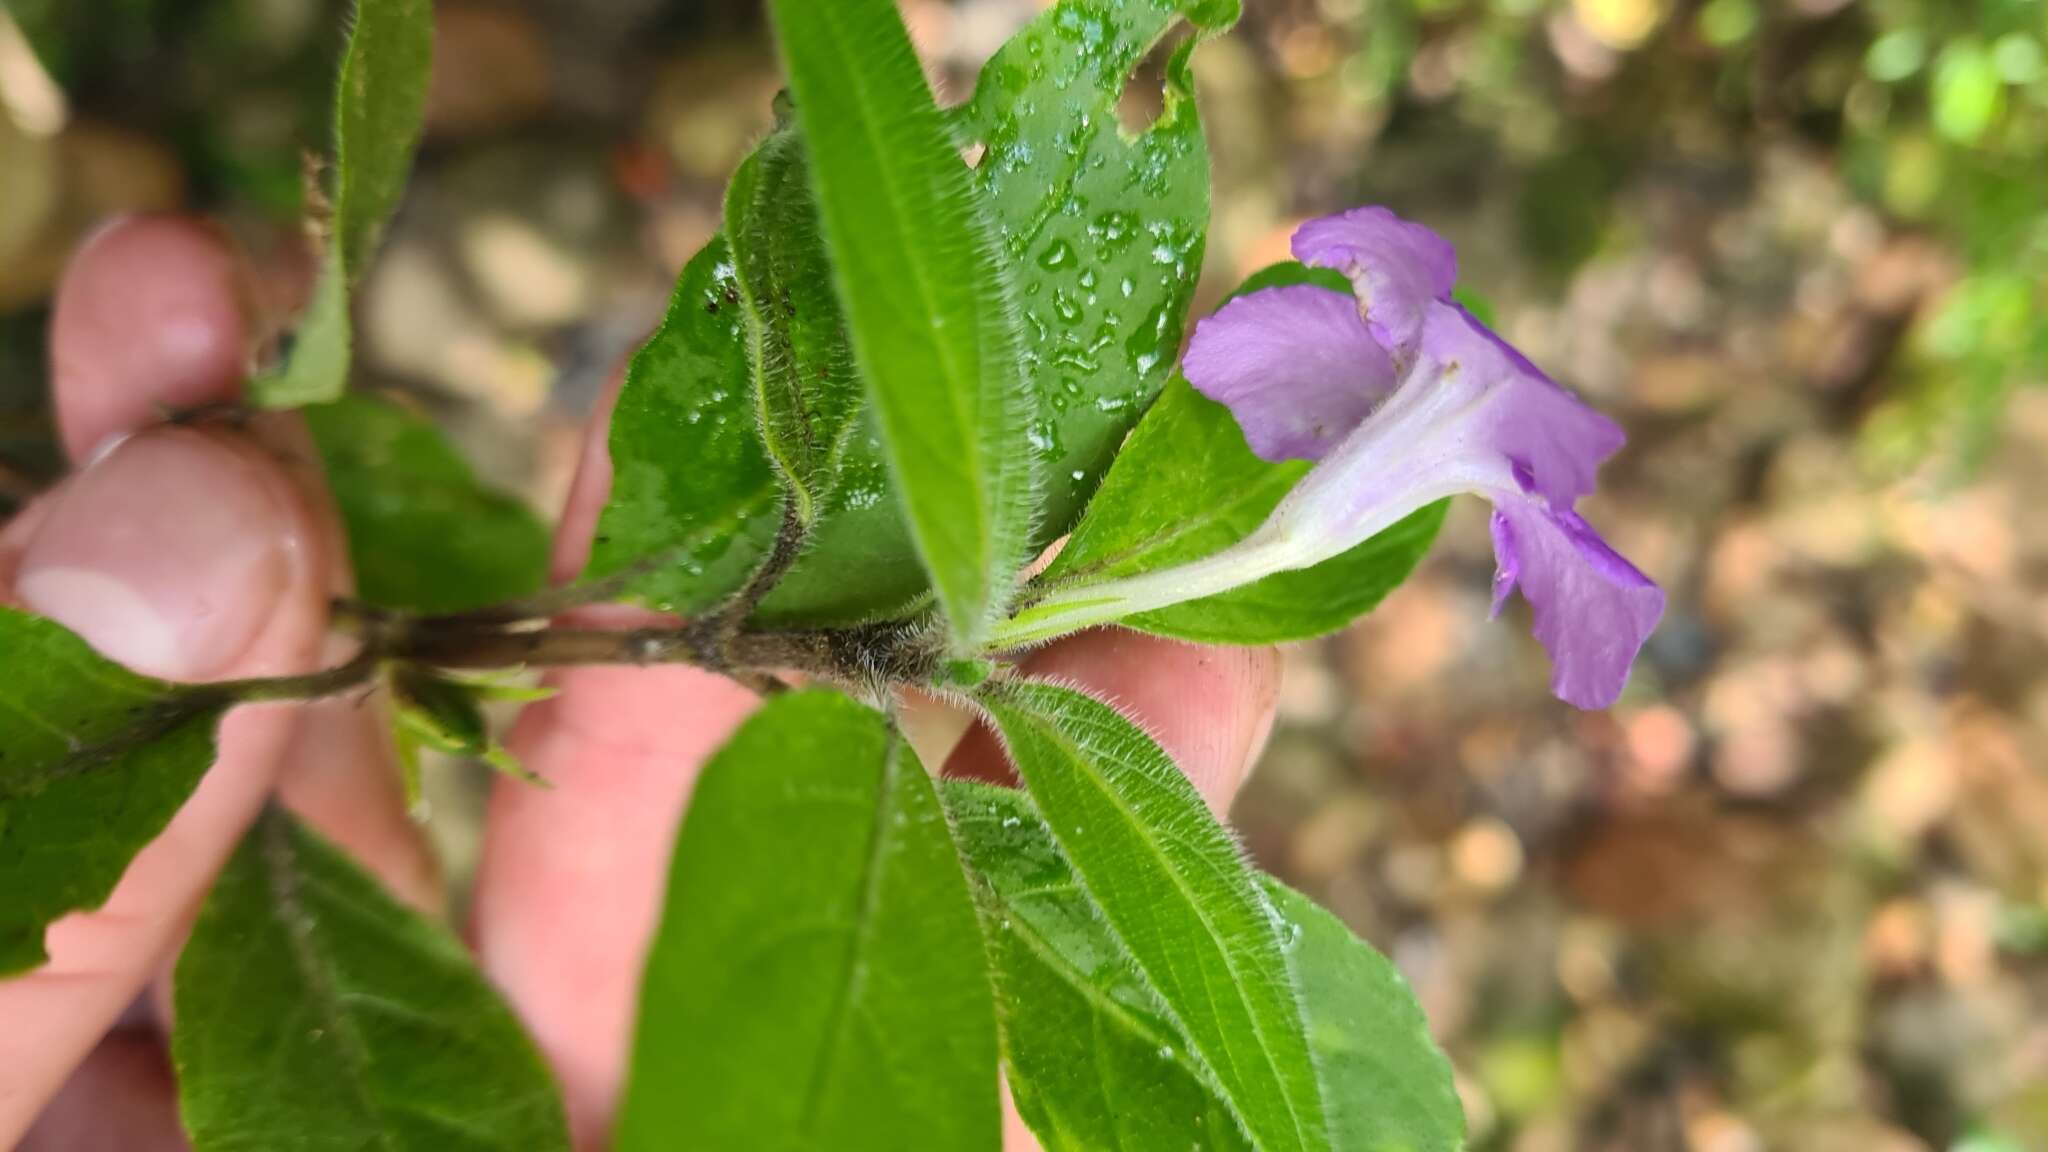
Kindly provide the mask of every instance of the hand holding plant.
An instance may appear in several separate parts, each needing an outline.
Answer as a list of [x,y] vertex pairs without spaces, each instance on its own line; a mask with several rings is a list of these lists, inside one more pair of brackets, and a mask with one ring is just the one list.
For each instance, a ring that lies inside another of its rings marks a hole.
[[[84,256],[58,316],[57,361],[132,358],[135,371],[60,374],[60,412],[79,460],[106,436],[137,432],[8,529],[7,576],[26,610],[2,613],[0,797],[0,999],[31,1045],[0,1122],[18,1127],[109,1028],[154,973],[225,857],[176,965],[172,1043],[180,1121],[196,1147],[567,1148],[755,1148],[996,1149],[1004,1140],[999,1084],[1046,1148],[1456,1149],[1463,1129],[1446,1067],[1398,975],[1328,914],[1250,868],[1217,818],[1270,723],[1271,644],[1342,629],[1406,577],[1459,491],[1493,502],[1500,600],[1520,585],[1567,702],[1611,703],[1663,600],[1574,510],[1621,437],[1453,300],[1454,255],[1434,232],[1371,208],[1309,223],[1296,253],[1198,328],[1182,373],[1174,370],[1208,221],[1206,149],[1192,97],[1192,57],[1236,17],[1229,2],[1064,0],[997,52],[967,105],[937,105],[889,0],[772,0],[790,98],[729,189],[723,231],[684,269],[664,324],[633,360],[566,513],[546,589],[538,533],[403,409],[344,392],[350,349],[347,304],[411,156],[430,37],[424,0],[364,0],[342,71],[323,270],[300,329],[248,382],[256,407],[304,411],[143,431],[154,409],[232,400],[243,343],[222,254],[179,224],[128,225]],[[414,788],[424,745],[501,767],[475,907],[480,968],[400,895],[424,896],[397,785]],[[184,234],[190,258],[141,263],[195,314],[166,326],[112,287],[108,243]],[[902,716],[934,696],[971,709],[981,725],[934,775],[903,736]],[[1162,117],[1139,133],[1120,127],[1115,104],[1134,66],[1179,22]],[[526,668],[561,669],[502,746],[480,707]],[[119,317],[120,336],[65,328],[85,314]]]

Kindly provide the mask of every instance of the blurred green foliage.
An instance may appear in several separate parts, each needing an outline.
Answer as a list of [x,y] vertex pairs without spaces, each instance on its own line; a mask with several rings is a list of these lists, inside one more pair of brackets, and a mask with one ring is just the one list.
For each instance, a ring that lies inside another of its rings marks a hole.
[[11,11],[51,75],[77,108],[164,137],[180,151],[202,201],[242,203],[283,215],[296,213],[301,205],[301,153],[323,143],[328,133],[332,64],[340,50],[345,6],[335,0],[6,0]]
[[2005,398],[2014,387],[2048,379],[2048,145],[2048,5],[2038,0],[1876,0],[1868,5],[1873,33],[1845,105],[1847,173],[1857,190],[1900,220],[1923,225],[1951,242],[1963,264],[1962,277],[1936,314],[1917,329],[1906,367],[1918,384],[1877,416],[1870,429],[1874,448],[1907,459],[1927,449],[1930,435],[1952,425],[1962,461],[1973,464],[1987,448]]
[[1336,69],[1339,94],[1387,119],[1386,135],[1439,130],[1438,105],[1497,138],[1489,166],[1513,173],[1523,252],[1562,279],[1610,242],[1611,203],[1633,169],[1653,161],[1669,133],[1703,120],[1743,151],[1780,132],[1833,152],[1850,187],[1898,228],[1924,230],[1952,249],[1960,264],[1955,285],[1916,324],[1890,371],[1890,389],[1865,426],[1865,444],[1877,464],[1901,467],[1942,451],[1967,470],[1979,460],[2012,389],[2048,378],[2048,3],[2038,0],[1852,0],[1838,4],[1769,0],[1317,0],[1304,22],[1323,21],[1346,50]]

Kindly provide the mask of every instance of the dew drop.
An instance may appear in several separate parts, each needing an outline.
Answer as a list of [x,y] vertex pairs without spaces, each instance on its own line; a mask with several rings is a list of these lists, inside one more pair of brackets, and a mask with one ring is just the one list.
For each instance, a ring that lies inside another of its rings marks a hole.
[[1060,268],[1074,260],[1074,253],[1070,245],[1064,240],[1057,240],[1039,258],[1040,265],[1049,270]]

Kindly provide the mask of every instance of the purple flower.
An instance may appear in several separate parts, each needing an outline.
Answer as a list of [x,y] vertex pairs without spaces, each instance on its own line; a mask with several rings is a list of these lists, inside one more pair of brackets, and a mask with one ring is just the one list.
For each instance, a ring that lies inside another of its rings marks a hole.
[[1636,655],[1663,612],[1664,595],[1655,584],[1605,544],[1573,507],[1594,488],[1597,469],[1625,440],[1616,424],[1582,404],[1449,297],[1456,273],[1455,252],[1442,238],[1381,208],[1363,208],[1306,223],[1294,236],[1294,253],[1307,264],[1338,269],[1353,283],[1354,296],[1311,285],[1276,287],[1238,298],[1198,325],[1183,367],[1193,387],[1230,408],[1254,452],[1268,460],[1305,459],[1319,462],[1258,531],[1223,555],[1260,556],[1268,566],[1305,567],[1340,554],[1427,504],[1458,492],[1478,493],[1494,504],[1493,535],[1498,565],[1494,610],[1518,587],[1532,606],[1535,633],[1552,657],[1554,693],[1582,709],[1607,707],[1619,696]]

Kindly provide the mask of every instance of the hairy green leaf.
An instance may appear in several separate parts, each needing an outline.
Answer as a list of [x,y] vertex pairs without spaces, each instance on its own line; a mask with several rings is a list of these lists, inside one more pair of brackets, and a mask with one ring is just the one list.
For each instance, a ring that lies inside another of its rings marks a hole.
[[544,586],[550,550],[550,531],[520,500],[484,486],[432,420],[389,401],[354,393],[305,413],[349,537],[359,598],[381,607],[431,613],[459,612],[529,595]]
[[1385,1152],[1458,1152],[1464,1144],[1464,1118],[1450,1063],[1431,1037],[1426,1019],[1401,973],[1383,956],[1355,936],[1339,919],[1301,894],[1270,878],[1261,881],[1279,913],[1331,1119],[1336,1148]]
[[875,418],[854,365],[819,221],[802,138],[794,124],[784,124],[743,163],[728,192],[726,210],[738,281],[748,304],[755,389],[763,437],[808,529],[805,553],[760,607],[758,618],[770,624],[843,623],[906,613],[929,601],[930,585],[889,472]]
[[261,816],[216,882],[176,968],[173,1049],[180,1087],[180,1112],[197,1152],[269,1152],[280,1147],[312,1152],[447,1152],[567,1152],[569,1142],[562,1104],[538,1052],[506,1005],[451,935],[397,900],[343,853],[278,809]]
[[132,859],[166,827],[216,758],[215,731],[231,697],[212,688],[175,685],[137,676],[98,656],[83,640],[53,622],[0,607],[0,726],[0,977],[19,974],[45,963],[44,931],[65,914],[98,908],[109,896]]
[[759,608],[758,619],[769,624],[843,623],[908,614],[930,602],[931,586],[885,458],[876,418],[854,365],[820,225],[802,138],[795,124],[785,123],[742,164],[727,194],[727,216],[739,281],[749,305],[754,375],[762,434],[807,527],[807,547],[793,568]]
[[[1020,1111],[1050,1152],[1115,1147],[1129,1151],[1249,1148],[1185,1048],[1185,1039],[1069,867],[1030,799],[1018,790],[950,781],[943,792],[980,895],[1002,1000],[1007,1073]],[[1394,966],[1326,911],[1280,882],[1261,876],[1259,881],[1276,908],[1332,1123],[1335,1148],[1394,1152],[1455,1152],[1463,1141],[1463,1119],[1449,1062],[1434,1042],[1412,993]]]
[[334,227],[336,244],[352,284],[361,278],[385,225],[401,200],[422,126],[433,44],[433,0],[357,0],[351,33],[338,84],[336,106]]
[[[1171,371],[1202,262],[1209,215],[1209,157],[1194,97],[1190,58],[1198,39],[1225,31],[1238,17],[1238,0],[1062,0],[1007,43],[982,70],[973,98],[957,115],[960,134],[986,147],[974,175],[1016,279],[1025,339],[1020,349],[1025,377],[1038,392],[1039,412],[1030,437],[1042,465],[1041,526],[1048,538],[1065,531],[1098,483],[1125,435],[1151,403]],[[1174,51],[1166,67],[1163,113],[1136,135],[1121,129],[1117,106],[1138,63],[1179,20],[1197,32]]]
[[766,447],[796,496],[803,523],[813,523],[834,489],[840,461],[863,431],[859,421],[865,400],[853,363],[809,184],[808,164],[802,139],[793,127],[782,127],[766,138],[735,172],[725,203],[726,230],[748,312],[756,397]]
[[[1116,104],[1136,63],[1177,18],[1185,17],[1204,35],[1215,34],[1235,19],[1236,3],[1138,2],[1116,7],[1070,0],[1023,30],[990,62],[970,103],[951,112],[956,136],[985,145],[972,179],[982,207],[998,229],[1000,263],[1014,280],[1022,327],[1016,353],[1037,414],[1015,452],[1038,461],[1039,543],[1065,530],[1128,430],[1151,401],[1170,369],[1199,267],[1208,211],[1207,155],[1188,77],[1189,41],[1174,54],[1166,79],[1166,110],[1157,122],[1135,135],[1118,131]],[[798,403],[826,416],[812,425],[837,430],[834,457],[817,481],[818,511],[806,553],[758,613],[772,623],[830,623],[902,615],[928,602],[931,588],[882,453],[874,413],[852,413],[838,402],[860,386],[852,373],[816,371],[797,374],[798,390],[770,390],[762,412],[773,454],[786,461],[812,458],[776,409]],[[732,210],[754,203],[764,238],[801,270],[821,259],[814,199],[773,179],[775,165],[793,171],[803,148],[793,133],[778,132],[736,176],[726,207],[744,282],[749,263]],[[758,346],[757,375],[772,382],[777,364],[800,362],[824,330],[807,319],[823,312],[792,277],[789,353],[770,331]],[[822,270],[809,283],[830,284]]]
[[976,880],[1001,1003],[1007,1077],[1017,1108],[1048,1152],[1231,1150],[1251,1148],[1189,1051],[1181,1032],[1079,883],[1026,797],[1016,790],[951,780],[943,791],[961,846]]
[[385,225],[401,199],[421,132],[433,43],[432,0],[357,0],[336,89],[332,193],[326,230],[327,249],[313,299],[284,364],[251,380],[250,395],[262,407],[282,408],[333,401],[345,391],[350,367],[349,290],[362,278]]
[[1267,1149],[1330,1149],[1329,1123],[1273,910],[1236,848],[1185,776],[1159,746],[1114,709],[1072,688],[1021,681],[983,698],[1025,783],[1074,873],[1150,983],[1256,1147]]
[[781,491],[755,428],[743,300],[726,243],[721,237],[708,244],[684,269],[661,328],[633,358],[610,423],[610,453],[614,476],[609,501],[601,516],[586,576],[600,577],[633,571],[632,593],[656,609],[688,614],[703,610],[741,587],[769,550],[780,521]]
[[875,410],[893,476],[921,556],[958,645],[971,648],[1004,609],[1032,532],[1032,455],[1024,449],[1030,401],[1020,369],[1013,293],[968,178],[892,0],[772,0],[769,5],[809,156],[812,183],[856,362]]
[[[1267,463],[1252,453],[1228,408],[1204,397],[1177,375],[1123,449],[1068,544],[1043,579],[1049,587],[1078,587],[1182,564],[1220,551],[1257,528],[1310,467],[1306,462]],[[1334,559],[1306,569],[1279,573],[1230,592],[1126,618],[1118,623],[1138,630],[1205,643],[1262,644],[1309,638],[1340,629],[1371,610],[1410,574],[1435,538],[1447,505],[1440,501]]]
[[838,694],[812,690],[771,699],[712,760],[700,778],[678,842],[665,909],[648,964],[637,1037],[617,1146],[623,1152],[688,1149],[799,1150],[996,1149],[999,1143],[995,1022],[983,948],[966,884],[933,783],[882,716]]

